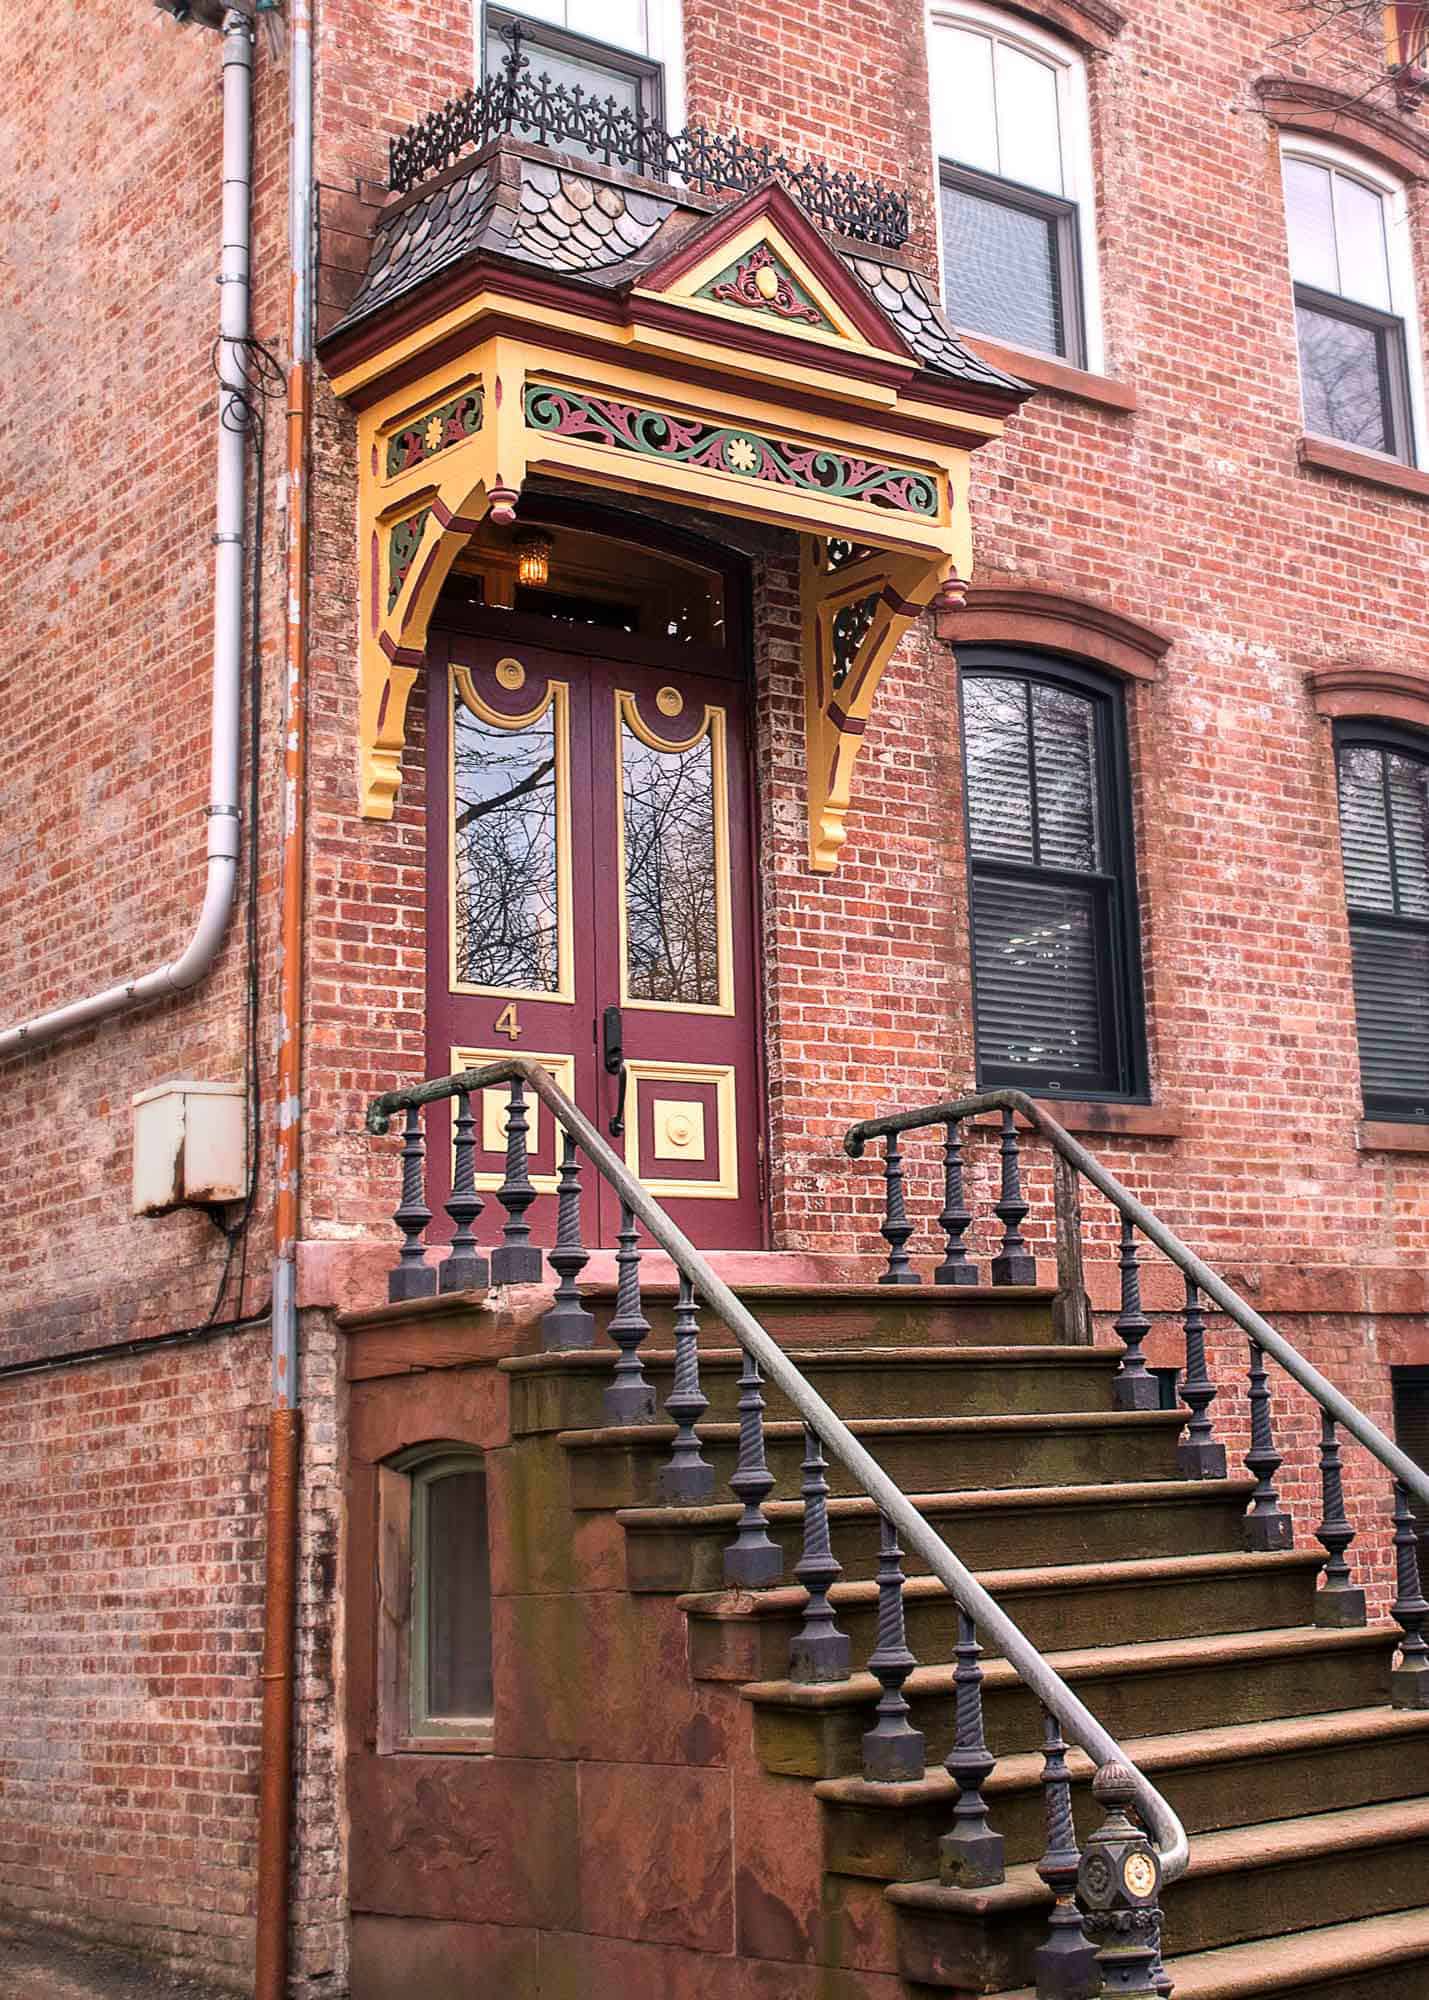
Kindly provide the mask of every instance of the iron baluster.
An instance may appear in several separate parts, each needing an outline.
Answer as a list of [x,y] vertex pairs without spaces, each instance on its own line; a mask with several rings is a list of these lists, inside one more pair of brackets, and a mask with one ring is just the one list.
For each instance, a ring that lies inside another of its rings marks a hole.
[[1254,1339],[1249,1340],[1249,1399],[1251,1444],[1243,1463],[1258,1480],[1244,1524],[1245,1548],[1263,1552],[1291,1548],[1293,1541],[1293,1527],[1290,1517],[1281,1509],[1273,1479],[1282,1462],[1282,1455],[1275,1449],[1270,1409],[1271,1396],[1264,1356]]
[[1366,1593],[1353,1585],[1345,1552],[1356,1537],[1345,1511],[1341,1462],[1336,1425],[1328,1413],[1322,1411],[1320,1458],[1323,1516],[1315,1535],[1328,1553],[1320,1587],[1315,1596],[1315,1624],[1332,1627],[1360,1627],[1367,1623]]
[[904,1577],[900,1548],[894,1524],[880,1509],[880,1545],[878,1573],[877,1646],[868,1661],[868,1669],[879,1681],[883,1691],[877,1706],[875,1727],[864,1735],[862,1744],[864,1777],[873,1782],[903,1782],[923,1777],[925,1737],[908,1723],[909,1705],[902,1691],[904,1683],[918,1662],[907,1646],[903,1599]]
[[404,1236],[398,1263],[389,1274],[389,1300],[396,1302],[434,1296],[438,1287],[438,1272],[427,1261],[423,1237],[432,1215],[425,1202],[424,1137],[420,1106],[408,1106],[402,1146],[402,1192],[394,1219]]
[[778,1582],[783,1572],[783,1553],[769,1536],[761,1505],[776,1484],[767,1464],[763,1424],[764,1401],[759,1368],[752,1354],[745,1349],[740,1379],[738,1463],[729,1483],[743,1507],[734,1542],[724,1551],[724,1575],[729,1584],[750,1589],[766,1587]]
[[709,1498],[715,1487],[714,1469],[704,1460],[696,1427],[709,1402],[700,1387],[698,1363],[698,1316],[691,1279],[682,1273],[674,1316],[675,1371],[672,1391],[664,1406],[677,1427],[670,1458],[660,1472],[658,1482],[660,1497],[667,1504],[696,1504]]
[[964,1888],[987,1887],[1002,1881],[1005,1875],[1003,1838],[991,1829],[983,1788],[997,1763],[986,1743],[983,1715],[981,1652],[974,1621],[959,1607],[954,1679],[955,1717],[954,1743],[944,1762],[957,1787],[952,1830],[939,1840],[940,1876],[944,1884]]
[[1122,1341],[1125,1349],[1113,1386],[1116,1407],[1121,1410],[1148,1410],[1159,1408],[1159,1387],[1147,1364],[1141,1348],[1151,1326],[1142,1308],[1139,1261],[1133,1224],[1123,1218],[1120,1243],[1121,1309],[1114,1323],[1114,1330]]
[[542,1347],[550,1352],[587,1349],[595,1343],[595,1317],[582,1303],[576,1280],[590,1258],[581,1241],[581,1182],[578,1149],[570,1133],[563,1133],[563,1150],[558,1182],[557,1230],[554,1247],[547,1253],[549,1263],[557,1272],[559,1281],[550,1307],[541,1320]]
[[1022,1193],[1019,1162],[1019,1146],[1013,1113],[1005,1108],[1001,1114],[1001,1192],[993,1210],[1003,1225],[1003,1234],[999,1253],[991,1262],[991,1282],[1000,1285],[1030,1285],[1036,1283],[1036,1264],[1021,1234],[1021,1225],[1030,1210]]
[[1218,1393],[1207,1366],[1205,1319],[1200,1309],[1198,1287],[1187,1278],[1183,1321],[1185,1344],[1185,1361],[1179,1389],[1181,1403],[1191,1412],[1185,1435],[1177,1445],[1177,1464],[1182,1475],[1194,1479],[1221,1479],[1227,1475],[1227,1449],[1217,1441],[1207,1409]]
[[1066,1759],[1067,1746],[1056,1717],[1044,1709],[1043,1785],[1047,1846],[1036,1865],[1038,1874],[1054,1897],[1046,1942],[1034,1953],[1034,1977],[1038,2000],[1094,2000],[1101,1992],[1101,1977],[1094,1948],[1085,1935],[1075,1896],[1080,1858],[1072,1811],[1070,1775]]
[[605,1416],[612,1424],[638,1424],[656,1420],[655,1390],[646,1378],[638,1350],[650,1330],[642,1311],[639,1270],[638,1232],[632,1210],[622,1201],[620,1229],[617,1233],[617,1288],[615,1309],[606,1331],[619,1350],[612,1380],[605,1390],[603,1400]]
[[978,1271],[967,1255],[964,1239],[973,1219],[965,1199],[960,1122],[952,1120],[945,1128],[944,1164],[944,1199],[938,1222],[947,1240],[946,1256],[933,1274],[934,1284],[968,1285],[978,1283]]
[[442,1293],[484,1289],[489,1282],[489,1266],[486,1256],[478,1253],[472,1225],[485,1206],[475,1191],[475,1124],[468,1091],[458,1091],[453,1129],[454,1159],[452,1190],[445,1207],[455,1226],[449,1255],[440,1267],[439,1286]]
[[529,1127],[522,1080],[518,1077],[511,1082],[507,1118],[505,1176],[496,1196],[507,1213],[501,1243],[491,1256],[491,1280],[495,1285],[539,1283],[543,1274],[543,1253],[531,1243],[525,1213],[537,1196],[529,1177],[527,1137]]
[[1414,1709],[1429,1708],[1429,1645],[1425,1641],[1423,1628],[1429,1617],[1429,1606],[1423,1594],[1418,1556],[1418,1526],[1406,1487],[1396,1480],[1394,1511],[1397,1590],[1391,1612],[1402,1631],[1400,1661],[1391,1674],[1391,1701],[1395,1708]]
[[920,1281],[907,1256],[905,1246],[913,1231],[906,1214],[904,1173],[900,1148],[895,1135],[889,1134],[885,1148],[885,1216],[879,1230],[889,1245],[888,1263],[878,1282],[885,1285],[917,1285]]
[[808,1593],[803,1625],[790,1644],[789,1679],[799,1682],[836,1682],[849,1676],[850,1638],[839,1629],[827,1593],[843,1572],[831,1549],[828,1514],[828,1485],[822,1448],[816,1432],[804,1427],[804,1458],[802,1468],[802,1495],[804,1507],[803,1550],[794,1574]]

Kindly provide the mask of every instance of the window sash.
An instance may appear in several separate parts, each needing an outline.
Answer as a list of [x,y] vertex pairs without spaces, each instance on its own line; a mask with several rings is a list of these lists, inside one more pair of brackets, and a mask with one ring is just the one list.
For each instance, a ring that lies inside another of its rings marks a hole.
[[[939,164],[941,187],[962,190],[983,200],[1036,217],[1049,226],[1051,286],[1061,325],[1061,345],[1047,350],[1074,367],[1085,368],[1087,357],[1078,203],[944,158]],[[990,338],[1008,338],[993,328],[967,326],[968,331],[985,333]],[[951,296],[952,276],[945,259],[944,292]]]
[[[1375,335],[1382,413],[1386,442],[1384,450],[1352,440],[1335,440],[1350,443],[1354,448],[1413,464],[1415,456],[1405,322],[1401,317],[1296,283],[1294,287],[1295,304],[1323,317],[1370,329]],[[1304,360],[1301,354],[1302,404],[1304,395]]]
[[[449,1737],[467,1739],[491,1723],[492,1701],[468,1714],[431,1712],[431,1661],[430,1643],[434,1585],[430,1529],[430,1503],[433,1489],[447,1477],[474,1474],[486,1479],[482,1459],[462,1454],[436,1460],[412,1469],[410,1490],[411,1592],[409,1615],[409,1676],[408,1699],[410,1737],[414,1740]],[[483,1559],[478,1570],[490,1618],[490,1559],[483,1542]],[[487,1513],[484,1501],[479,1522],[481,1537],[487,1534]],[[485,1663],[489,1687],[490,1653]]]
[[1073,871],[974,863],[972,874],[973,963],[975,1025],[982,1030],[991,1004],[979,971],[978,915],[979,889],[1022,884],[1070,889],[1083,895],[1090,913],[1090,955],[1097,1038],[1094,1062],[1077,1065],[1070,1060],[1053,1058],[1038,1064],[1005,1061],[978,1053],[978,1076],[982,1087],[1013,1086],[1072,1097],[1125,1094],[1124,1023],[1120,995],[1125,973],[1119,943],[1119,884],[1112,878]]
[[665,115],[664,66],[659,60],[554,24],[525,16],[517,9],[487,6],[483,15],[483,76],[493,73],[508,50],[501,38],[502,31],[517,21],[532,68],[528,74],[539,75],[540,49],[547,49],[575,64],[588,66],[592,73],[592,93],[602,98],[612,93],[600,86],[600,74],[629,77],[635,84],[639,109],[647,120],[663,124]]

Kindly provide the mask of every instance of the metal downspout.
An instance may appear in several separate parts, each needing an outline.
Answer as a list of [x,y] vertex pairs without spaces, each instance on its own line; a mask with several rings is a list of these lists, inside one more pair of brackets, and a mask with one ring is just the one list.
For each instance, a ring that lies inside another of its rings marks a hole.
[[235,893],[240,842],[239,773],[239,719],[243,626],[247,436],[244,350],[250,331],[251,175],[253,43],[250,21],[235,10],[224,19],[222,50],[223,114],[222,239],[220,269],[219,405],[217,431],[210,792],[207,813],[207,877],[202,905],[189,943],[177,958],[147,973],[0,1031],[0,1059],[43,1046],[70,1030],[199,983],[210,971],[227,928]]
[[287,555],[282,852],[279,898],[280,948],[272,1346],[256,1911],[255,2000],[282,2000],[288,1984],[298,1528],[301,1425],[296,1312],[296,1275],[301,1155],[302,938],[304,890],[305,696],[308,542],[308,439],[311,402],[313,197],[311,0],[291,0],[288,8],[290,159],[289,184],[290,302],[286,488],[288,544]]

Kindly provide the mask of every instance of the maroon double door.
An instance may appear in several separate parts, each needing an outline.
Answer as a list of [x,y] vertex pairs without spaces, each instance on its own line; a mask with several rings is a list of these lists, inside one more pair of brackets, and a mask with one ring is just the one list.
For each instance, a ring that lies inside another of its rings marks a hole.
[[[522,1054],[541,1060],[698,1246],[756,1248],[763,1242],[762,1131],[749,787],[743,681],[661,664],[638,664],[451,631],[433,633],[428,653],[429,1074]],[[505,1091],[478,1105],[478,1188],[494,1190],[503,1175]],[[610,1188],[586,1174],[585,1240],[611,1245],[620,1217]],[[531,1173],[537,1188],[553,1192],[559,1151],[544,1106],[532,1108]],[[551,1201],[530,1211],[538,1239],[551,1240]],[[495,1235],[502,1212],[488,1200],[485,1235]]]

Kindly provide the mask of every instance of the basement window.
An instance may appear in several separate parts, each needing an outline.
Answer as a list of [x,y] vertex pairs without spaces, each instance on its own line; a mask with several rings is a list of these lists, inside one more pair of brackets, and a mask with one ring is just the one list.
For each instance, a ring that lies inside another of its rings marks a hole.
[[386,1749],[489,1750],[492,1730],[492,1615],[486,1477],[483,1456],[465,1447],[439,1444],[414,1447],[382,1468],[380,1582],[384,1657],[382,1735]]
[[[1429,1471],[1429,1367],[1412,1366],[1391,1368],[1394,1439],[1405,1454],[1424,1470]],[[1429,1511],[1419,1502],[1411,1501],[1419,1531],[1419,1558],[1421,1581],[1429,1581]]]

